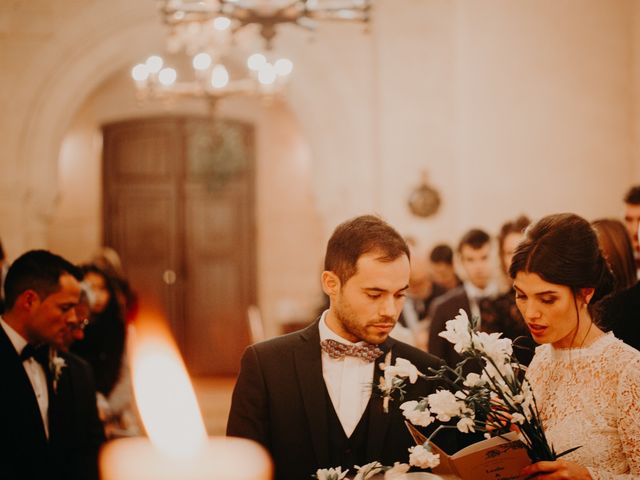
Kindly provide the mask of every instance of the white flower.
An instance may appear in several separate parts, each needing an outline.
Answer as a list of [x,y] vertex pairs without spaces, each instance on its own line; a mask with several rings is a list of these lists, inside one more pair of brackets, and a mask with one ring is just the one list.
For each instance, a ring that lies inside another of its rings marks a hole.
[[396,358],[396,363],[392,366],[387,366],[385,369],[385,377],[389,378],[394,377],[399,377],[406,378],[408,377],[411,384],[414,384],[418,378],[419,372],[417,368],[407,360],[402,358]]
[[410,454],[409,461],[410,465],[415,466],[421,468],[431,468],[435,467],[440,464],[439,454],[433,454],[428,447],[421,445],[417,445],[409,449]]
[[376,461],[375,461],[361,467],[359,466],[355,466],[358,470],[356,475],[353,480],[369,480],[379,473],[383,472],[385,468],[383,465]]
[[387,470],[384,475],[384,480],[400,480],[404,478],[404,474],[409,471],[410,465],[405,463],[395,462],[393,467]]
[[52,385],[54,392],[57,392],[58,381],[59,381],[63,369],[66,365],[64,358],[58,356],[56,352],[53,348],[50,348],[49,353],[49,369],[52,373],[53,377]]
[[458,315],[454,319],[447,321],[445,325],[446,329],[438,334],[439,336],[444,338],[454,345],[454,350],[459,353],[461,353],[467,350],[471,347],[471,326],[466,312],[461,308]]
[[428,396],[428,400],[431,412],[436,415],[437,419],[443,422],[447,422],[453,417],[460,416],[462,408],[464,408],[464,403],[457,400],[454,394],[446,390],[438,390],[437,392]]
[[474,419],[471,417],[462,417],[457,423],[457,428],[460,432],[465,433],[475,432],[475,426]]
[[502,377],[509,379],[514,378],[514,374],[510,364],[508,363],[497,364],[497,368],[492,363],[487,362],[481,377],[489,383],[489,378],[500,387],[500,390],[506,393],[511,393]]
[[482,378],[479,374],[475,373],[469,373],[463,383],[467,387],[471,388],[479,386],[486,384],[486,379]]
[[512,348],[512,341],[507,338],[500,338],[501,333],[493,333],[479,332],[473,334],[473,340],[476,347],[483,352],[497,365],[501,365],[509,362],[513,351]]
[[518,424],[523,424],[525,421],[526,420],[524,416],[521,414],[517,412],[511,415],[511,423]]
[[316,472],[316,478],[319,480],[341,480],[345,478],[349,470],[342,472],[341,467],[336,468],[322,469],[318,469]]
[[400,408],[403,412],[404,417],[412,423],[412,424],[425,427],[432,423],[435,419],[431,416],[428,408],[426,402],[408,401],[400,405]]

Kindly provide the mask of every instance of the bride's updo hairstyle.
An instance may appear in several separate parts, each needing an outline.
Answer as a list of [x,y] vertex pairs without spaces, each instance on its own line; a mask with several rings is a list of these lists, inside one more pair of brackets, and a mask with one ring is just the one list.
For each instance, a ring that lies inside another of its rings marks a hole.
[[570,288],[575,296],[581,288],[594,288],[595,292],[589,304],[589,312],[595,320],[597,302],[612,291],[614,283],[613,276],[600,250],[596,234],[589,222],[578,215],[567,213],[546,216],[525,230],[525,236],[516,249],[509,270],[510,277],[514,280],[518,272],[535,273],[547,282],[566,286]]

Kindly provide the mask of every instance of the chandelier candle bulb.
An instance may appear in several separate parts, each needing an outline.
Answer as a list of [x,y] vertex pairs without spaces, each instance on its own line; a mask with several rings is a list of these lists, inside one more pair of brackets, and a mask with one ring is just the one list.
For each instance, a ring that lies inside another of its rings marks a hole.
[[157,74],[162,68],[164,63],[163,59],[157,55],[153,55],[148,57],[145,63],[147,67],[149,72],[153,74]]
[[257,443],[246,439],[222,437],[207,437],[199,407],[188,375],[177,348],[166,325],[157,314],[142,313],[136,320],[136,326],[129,336],[128,347],[132,364],[132,379],[136,402],[148,437],[140,437],[120,439],[109,442],[103,449],[100,456],[101,478],[108,480],[271,480],[272,468],[269,456],[265,449]]

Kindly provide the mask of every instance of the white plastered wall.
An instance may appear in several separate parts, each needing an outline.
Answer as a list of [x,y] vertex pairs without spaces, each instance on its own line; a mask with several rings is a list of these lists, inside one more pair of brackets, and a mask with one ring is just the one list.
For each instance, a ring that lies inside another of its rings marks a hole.
[[[417,236],[424,247],[441,240],[454,242],[468,228],[479,225],[494,233],[503,220],[524,212],[533,217],[569,209],[590,218],[619,215],[622,191],[640,179],[638,87],[640,12],[635,0],[521,0],[377,0],[371,35],[343,26],[322,27],[310,44],[305,33],[289,29],[278,35],[276,47],[296,62],[295,77],[288,94],[288,108],[267,112],[253,105],[237,105],[228,112],[260,123],[258,196],[272,203],[258,203],[260,301],[270,319],[285,315],[291,299],[307,311],[317,290],[319,265],[325,241],[335,225],[351,215],[373,211],[382,214],[402,232]],[[28,248],[47,246],[85,257],[101,241],[99,197],[86,192],[100,187],[97,125],[104,121],[140,115],[125,82],[125,71],[150,53],[161,50],[164,34],[153,2],[57,0],[0,4],[1,99],[0,122],[0,234],[11,258]],[[441,211],[428,220],[409,215],[405,201],[425,168],[444,199]],[[294,221],[286,221],[295,202]],[[290,250],[304,243],[306,252]],[[282,153],[291,163],[280,163]]]

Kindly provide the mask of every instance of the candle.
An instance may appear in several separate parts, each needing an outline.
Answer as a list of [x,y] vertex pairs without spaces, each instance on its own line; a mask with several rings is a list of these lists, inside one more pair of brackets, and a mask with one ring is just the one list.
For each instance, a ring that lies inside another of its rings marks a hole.
[[172,457],[163,452],[144,437],[136,437],[117,440],[108,443],[101,454],[102,480],[271,480],[270,460],[266,452],[257,444],[246,439],[222,437],[210,437],[203,448],[194,456]]
[[106,480],[197,480],[204,479],[227,480],[270,480],[272,471],[271,462],[267,452],[257,443],[246,439],[219,437],[207,437],[199,407],[184,364],[168,330],[158,316],[145,312],[136,321],[136,326],[129,335],[128,344],[132,366],[132,380],[135,398],[142,421],[148,436],[116,440],[108,443],[103,449],[100,459],[102,478]]

